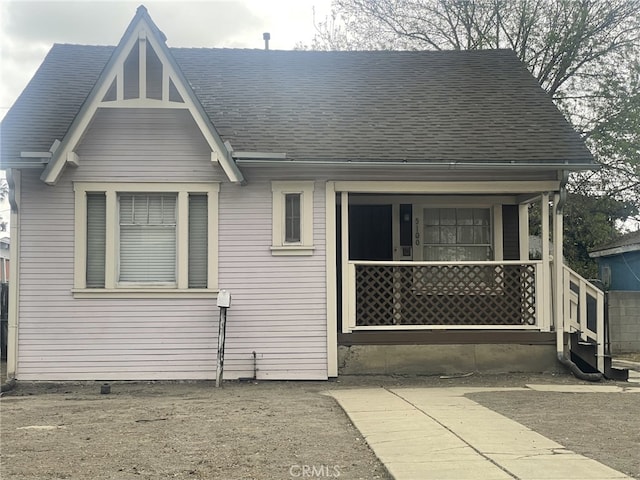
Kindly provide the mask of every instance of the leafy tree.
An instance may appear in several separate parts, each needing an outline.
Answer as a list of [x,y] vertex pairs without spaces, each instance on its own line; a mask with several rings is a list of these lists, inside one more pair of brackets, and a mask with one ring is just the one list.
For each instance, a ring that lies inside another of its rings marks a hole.
[[310,47],[318,50],[441,49],[469,50],[495,48],[509,48],[513,50],[586,140],[596,158],[604,167],[599,171],[573,175],[569,187],[570,191],[582,194],[607,195],[618,201],[640,203],[640,10],[640,0],[334,0],[332,15],[317,23],[317,33]]
[[[601,197],[575,194],[568,194],[564,209],[565,215],[570,221],[564,222],[563,245],[565,260],[570,267],[585,278],[597,278],[597,266],[595,260],[589,257],[590,251],[615,239],[622,234],[615,226],[629,217],[638,215],[640,206],[631,202],[620,201],[606,196]],[[530,231],[532,235],[540,235],[540,211],[539,204],[534,204],[530,211]]]

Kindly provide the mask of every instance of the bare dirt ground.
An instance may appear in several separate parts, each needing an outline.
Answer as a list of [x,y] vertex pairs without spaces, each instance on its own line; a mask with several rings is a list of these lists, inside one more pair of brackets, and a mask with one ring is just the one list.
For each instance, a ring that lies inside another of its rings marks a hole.
[[[109,395],[100,395],[100,383],[21,384],[0,399],[0,478],[5,479],[229,479],[282,479],[319,477],[349,479],[384,479],[391,478],[337,404],[321,392],[336,388],[421,386],[426,388],[460,386],[524,386],[529,383],[585,384],[569,375],[473,375],[465,378],[413,377],[341,377],[337,382],[268,382],[248,383],[226,382],[224,388],[218,390],[209,382],[192,383],[114,382]],[[640,479],[640,393],[592,393],[568,394],[528,391],[524,392],[489,392],[470,395],[472,399],[524,424],[573,450]],[[630,384],[604,382],[608,385],[634,386]]]

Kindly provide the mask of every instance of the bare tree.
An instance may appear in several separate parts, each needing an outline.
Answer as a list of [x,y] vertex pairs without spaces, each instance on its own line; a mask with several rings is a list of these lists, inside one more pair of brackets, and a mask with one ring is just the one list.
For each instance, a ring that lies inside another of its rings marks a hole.
[[310,48],[324,50],[365,49],[398,49],[463,50],[508,48],[514,51],[585,139],[604,168],[599,173],[576,175],[571,184],[574,191],[606,193],[617,199],[640,202],[640,149],[639,145],[640,89],[640,0],[334,0],[332,15],[316,23],[317,33]]

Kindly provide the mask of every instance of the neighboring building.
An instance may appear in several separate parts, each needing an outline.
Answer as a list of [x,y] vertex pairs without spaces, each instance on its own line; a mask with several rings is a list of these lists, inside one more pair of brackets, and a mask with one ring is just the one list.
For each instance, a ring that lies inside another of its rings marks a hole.
[[630,352],[640,352],[640,231],[635,231],[624,235],[614,241],[593,250],[589,255],[598,262],[599,277],[608,291],[608,313],[611,351],[615,353]]
[[640,291],[640,229],[639,231],[628,233],[610,243],[601,246],[595,249],[590,252],[590,257],[596,259],[598,266],[599,276],[607,290],[616,291]]
[[[601,349],[602,313],[578,315],[590,297],[601,306],[601,294],[553,258],[561,259],[563,186],[570,171],[594,168],[594,160],[581,139],[512,51],[438,52],[323,52],[169,48],[144,7],[140,7],[117,47],[55,45],[2,124],[2,161],[13,195],[11,229],[14,259],[9,320],[9,375],[24,380],[133,379],[203,379],[216,377],[219,289],[230,290],[233,300],[228,313],[225,378],[324,379],[343,373],[430,373],[474,370],[505,371],[554,369],[557,355],[567,355],[565,331],[578,331]],[[530,260],[528,206],[540,204],[543,238],[540,260]],[[605,372],[604,353],[598,349],[598,369]],[[554,231],[554,247],[547,240]]]

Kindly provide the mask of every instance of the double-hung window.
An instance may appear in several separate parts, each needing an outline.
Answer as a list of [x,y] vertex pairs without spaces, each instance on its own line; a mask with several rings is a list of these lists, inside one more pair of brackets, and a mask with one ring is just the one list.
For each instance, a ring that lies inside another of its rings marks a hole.
[[158,183],[124,184],[76,183],[76,232],[74,293],[81,296],[85,294],[101,294],[206,293],[217,290],[217,206],[218,184],[162,184]]

